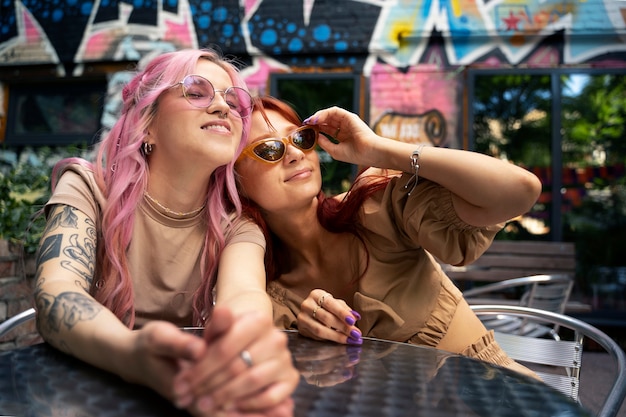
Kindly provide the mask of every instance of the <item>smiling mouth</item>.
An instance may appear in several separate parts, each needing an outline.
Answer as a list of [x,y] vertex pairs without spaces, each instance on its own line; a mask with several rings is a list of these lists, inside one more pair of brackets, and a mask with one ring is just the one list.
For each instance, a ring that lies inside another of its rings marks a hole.
[[298,179],[301,177],[306,176],[311,174],[311,170],[301,170],[288,177],[285,181],[286,182],[287,182],[294,179]]
[[217,124],[208,124],[201,127],[202,130],[206,130],[219,131],[223,132],[230,133],[230,129],[229,129],[225,126]]

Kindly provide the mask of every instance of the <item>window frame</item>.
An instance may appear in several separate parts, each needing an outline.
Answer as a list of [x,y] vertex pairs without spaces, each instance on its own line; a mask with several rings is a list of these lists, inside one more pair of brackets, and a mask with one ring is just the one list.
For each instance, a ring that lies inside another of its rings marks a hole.
[[363,119],[367,121],[369,115],[364,110],[368,108],[365,106],[366,96],[366,91],[364,87],[362,74],[358,74],[346,72],[297,72],[293,73],[271,73],[269,79],[269,94],[275,97],[279,97],[278,83],[282,80],[305,81],[310,80],[314,81],[321,80],[352,80],[354,84],[353,93],[351,101],[352,105],[352,109],[346,109],[360,115]]
[[[101,128],[101,121],[104,110],[107,87],[106,79],[61,80],[52,82],[31,81],[27,82],[13,82],[8,85],[8,107],[6,128],[2,144],[13,147],[36,146],[60,146],[78,144],[94,144],[97,140],[97,135]],[[88,94],[98,94],[100,103],[97,107],[97,113],[93,115],[93,119],[96,123],[93,131],[76,133],[70,132],[47,132],[37,133],[27,132],[23,133],[17,132],[19,113],[19,105],[21,98],[32,92],[38,92],[53,96],[69,96],[78,92]]]
[[561,75],[582,74],[593,76],[607,74],[626,75],[626,68],[583,68],[570,67],[566,68],[539,68],[527,69],[505,68],[490,69],[472,68],[467,68],[467,80],[466,88],[468,100],[466,100],[466,111],[467,117],[464,121],[464,130],[466,139],[467,149],[473,151],[475,147],[475,140],[472,127],[474,118],[474,108],[471,104],[475,99],[475,79],[477,75],[509,75],[514,74],[549,75],[552,99],[551,108],[552,113],[551,122],[551,148],[552,156],[551,173],[552,177],[551,194],[552,203],[551,210],[551,219],[550,240],[555,241],[561,241],[563,237],[562,197],[560,191],[563,186],[562,169],[563,164],[562,143],[562,126],[561,122],[562,106],[561,84],[560,79]]

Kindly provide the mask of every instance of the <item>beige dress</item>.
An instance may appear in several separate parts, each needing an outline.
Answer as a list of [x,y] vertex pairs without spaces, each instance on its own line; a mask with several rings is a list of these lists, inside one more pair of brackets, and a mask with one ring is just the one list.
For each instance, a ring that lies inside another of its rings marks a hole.
[[[192,326],[192,296],[201,281],[200,264],[205,235],[207,229],[204,218],[205,211],[187,218],[177,219],[168,216],[163,210],[145,198],[135,211],[135,223],[128,258],[135,296],[136,326],[140,326],[150,320],[166,320],[180,326]],[[93,172],[79,165],[70,165],[63,173],[55,190],[47,205],[62,204],[74,207],[88,216],[97,226],[100,236],[101,218],[101,209],[107,202],[96,182]],[[258,226],[248,221],[236,220],[225,230],[226,246],[240,242],[253,242],[265,248],[265,239]]]
[[[360,233],[369,253],[369,267],[358,283],[352,307],[363,316],[356,324],[365,336],[436,347],[446,334],[450,323],[455,314],[474,315],[464,300],[460,291],[442,270],[433,255],[445,263],[460,265],[471,263],[485,251],[503,225],[480,228],[469,225],[459,219],[453,207],[450,192],[432,181],[421,179],[410,197],[404,186],[410,177],[406,175],[392,179],[387,188],[365,202],[361,216]],[[297,328],[296,317],[303,299],[280,283],[280,279],[269,284],[268,291],[273,301],[275,323],[281,328]],[[493,332],[486,331],[464,349],[463,354],[503,366],[518,367],[502,350],[493,339]]]

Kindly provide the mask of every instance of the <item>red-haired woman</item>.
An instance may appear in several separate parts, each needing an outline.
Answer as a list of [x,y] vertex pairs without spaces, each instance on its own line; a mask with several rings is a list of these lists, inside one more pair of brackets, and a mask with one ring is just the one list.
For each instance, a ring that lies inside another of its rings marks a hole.
[[[267,235],[266,265],[276,324],[284,328],[296,328],[304,336],[357,345],[367,336],[431,346],[484,360],[530,373],[505,354],[469,307],[460,292],[440,268],[434,257],[452,265],[462,265],[473,261],[487,248],[505,221],[529,211],[541,191],[540,181],[531,173],[512,164],[480,154],[461,150],[417,146],[378,136],[356,115],[336,107],[319,111],[302,123],[294,110],[281,101],[267,97],[255,104],[249,142],[236,164],[238,184],[246,212],[259,223]],[[347,193],[327,198],[323,195],[319,158],[314,150],[317,143],[335,159],[370,168],[360,175]],[[335,143],[317,131],[336,138]]]

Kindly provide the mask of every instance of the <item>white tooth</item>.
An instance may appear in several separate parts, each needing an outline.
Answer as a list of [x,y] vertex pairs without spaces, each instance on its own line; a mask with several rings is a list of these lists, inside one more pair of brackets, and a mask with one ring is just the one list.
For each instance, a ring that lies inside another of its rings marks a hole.
[[221,125],[209,125],[202,128],[205,129],[211,129],[220,130],[228,132],[229,130],[225,127]]

